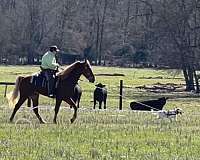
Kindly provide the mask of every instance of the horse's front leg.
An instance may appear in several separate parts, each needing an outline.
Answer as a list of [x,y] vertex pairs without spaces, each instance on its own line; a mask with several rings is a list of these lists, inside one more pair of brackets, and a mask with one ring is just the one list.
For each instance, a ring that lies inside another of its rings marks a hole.
[[74,113],[72,118],[71,119],[71,123],[73,123],[77,117],[77,107],[73,100],[71,98],[67,98],[65,99],[64,100],[64,101],[74,108]]
[[57,121],[57,115],[59,111],[60,106],[62,101],[62,99],[58,99],[56,98],[55,112],[54,118],[53,121],[56,125]]
[[38,109],[38,104],[39,94],[35,94],[35,95],[31,97],[33,104],[33,110],[35,114],[39,120],[41,124],[45,124],[45,122],[41,117],[39,114]]

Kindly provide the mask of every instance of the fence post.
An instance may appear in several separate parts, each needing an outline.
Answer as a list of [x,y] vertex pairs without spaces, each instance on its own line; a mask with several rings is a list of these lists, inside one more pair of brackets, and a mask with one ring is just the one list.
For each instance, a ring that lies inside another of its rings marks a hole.
[[6,97],[7,91],[7,83],[5,86],[4,97]]
[[122,100],[123,92],[122,94],[123,88],[123,80],[120,80],[120,91],[119,104],[119,110],[122,110]]

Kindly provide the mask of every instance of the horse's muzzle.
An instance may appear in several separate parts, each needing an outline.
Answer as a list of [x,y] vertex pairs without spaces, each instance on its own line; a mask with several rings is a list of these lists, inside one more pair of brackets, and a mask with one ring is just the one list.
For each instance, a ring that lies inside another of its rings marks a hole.
[[95,81],[95,77],[92,76],[88,78],[89,82],[94,83]]

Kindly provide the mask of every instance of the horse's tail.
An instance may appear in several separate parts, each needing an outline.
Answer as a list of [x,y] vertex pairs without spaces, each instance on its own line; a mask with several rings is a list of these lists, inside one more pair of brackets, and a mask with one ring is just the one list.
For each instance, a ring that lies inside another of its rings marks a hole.
[[17,77],[14,90],[6,95],[6,96],[8,100],[9,106],[15,106],[15,105],[17,102],[17,98],[19,94],[19,89],[21,80],[25,77],[20,76],[18,77]]

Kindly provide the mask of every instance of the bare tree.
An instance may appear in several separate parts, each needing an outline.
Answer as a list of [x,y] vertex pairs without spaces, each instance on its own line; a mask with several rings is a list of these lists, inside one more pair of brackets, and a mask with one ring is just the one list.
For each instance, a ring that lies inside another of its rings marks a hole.
[[17,60],[20,57],[25,57],[31,65],[36,58],[38,61],[40,56],[49,45],[55,44],[64,50],[71,50],[88,55],[89,51],[91,58],[97,64],[101,65],[102,60],[109,60],[106,55],[111,56],[110,61],[114,61],[117,52],[121,51],[117,59],[122,65],[124,62],[137,63],[133,59],[137,53],[143,54],[148,53],[148,62],[159,65],[164,65],[182,70],[186,81],[187,90],[195,90],[199,92],[198,76],[196,71],[200,68],[198,59],[200,58],[199,52],[200,50],[200,0],[192,0],[188,1],[184,0],[108,0],[44,0],[1,0],[0,3],[0,34],[0,50],[1,59],[6,59],[13,60],[10,55],[15,56]]
[[[195,28],[195,25],[197,25],[193,16],[197,9],[195,0],[190,2],[182,0],[181,1],[167,0],[169,1],[164,1],[160,4],[157,16],[155,31],[158,37],[159,45],[165,55],[164,57],[166,58],[165,62],[168,62],[168,65],[173,65],[177,68],[182,68],[185,79],[186,85],[186,90],[190,91],[195,89],[194,84],[194,77],[196,77],[196,73],[195,69],[196,63],[196,58],[194,47],[194,43],[197,39],[196,34],[194,37],[194,30],[191,28]],[[198,81],[195,80],[198,92]],[[176,58],[173,57],[176,56]]]

